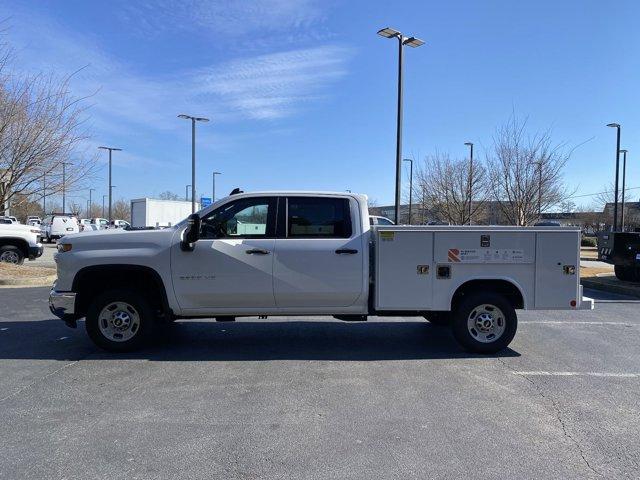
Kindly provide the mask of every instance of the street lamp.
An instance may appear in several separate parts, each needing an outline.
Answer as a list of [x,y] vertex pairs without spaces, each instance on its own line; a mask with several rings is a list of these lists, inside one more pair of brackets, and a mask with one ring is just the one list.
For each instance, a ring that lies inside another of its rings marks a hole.
[[613,227],[613,231],[617,231],[618,223],[618,199],[619,177],[619,166],[620,144],[620,140],[621,126],[616,123],[611,123],[606,125],[609,127],[616,128],[617,130],[616,160],[615,185],[614,212]]
[[[109,199],[108,210],[108,219],[110,223],[112,219],[112,151],[122,151],[122,149],[113,147],[100,146],[99,149],[108,150],[109,154],[108,180],[109,184],[108,195]],[[104,217],[104,210],[103,215]]]
[[409,205],[409,225],[411,225],[412,221],[412,189],[413,167],[413,159],[403,159],[403,161],[410,162],[410,184]]
[[46,170],[43,175],[43,213],[46,217]]
[[212,171],[212,203],[215,202],[215,176],[221,174],[221,172],[214,171],[213,173]]
[[88,217],[91,218],[92,200],[92,192],[96,190],[93,188],[89,188],[89,204],[88,213]]
[[103,195],[102,198],[102,216],[104,219],[105,215],[105,198],[109,196],[107,195]]
[[66,165],[71,164],[71,162],[62,162],[62,172],[63,176],[62,187],[62,213],[66,213],[66,207],[65,209],[66,199]]
[[186,185],[185,190],[185,201],[188,201],[189,195],[188,196],[189,188],[193,186],[189,185]]
[[397,89],[398,93],[397,98],[397,127],[396,150],[396,174],[395,197],[395,222],[399,223],[400,214],[401,188],[401,169],[402,163],[401,159],[402,153],[402,120],[403,114],[402,110],[403,106],[403,46],[407,45],[413,48],[423,45],[426,42],[414,37],[406,37],[400,32],[388,27],[378,31],[377,33],[386,38],[396,38],[398,41],[398,84]]
[[540,160],[539,161],[535,161],[531,162],[537,166],[539,179],[538,180],[538,215],[539,221],[541,218],[541,200],[542,178],[542,167],[544,162]]
[[178,115],[178,119],[179,118],[191,120],[192,126],[192,198],[192,213],[195,213],[195,187],[196,183],[195,176],[195,126],[196,122],[207,122],[210,120],[208,118],[200,117],[196,117],[184,114]]
[[623,164],[622,187],[621,210],[621,230],[624,231],[625,227],[625,206],[626,172],[626,164],[627,150],[623,149],[619,152],[623,154]]
[[469,178],[469,187],[468,191],[469,201],[469,225],[471,225],[472,209],[472,193],[473,171],[473,150],[474,144],[471,142],[466,142],[463,144],[470,147],[470,155]]

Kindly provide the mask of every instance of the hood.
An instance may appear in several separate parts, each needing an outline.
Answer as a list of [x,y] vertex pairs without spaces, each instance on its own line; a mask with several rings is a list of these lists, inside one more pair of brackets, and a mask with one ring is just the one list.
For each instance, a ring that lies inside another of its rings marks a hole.
[[[9,232],[22,233],[30,233],[39,234],[41,230],[38,226],[34,226],[18,224],[0,224],[0,236],[4,234],[8,234]],[[38,230],[33,232],[32,230]]]
[[173,228],[168,229],[150,230],[135,230],[111,229],[92,231],[86,231],[78,233],[66,235],[57,243],[62,244],[73,244],[75,252],[78,248],[83,250],[102,249],[111,249],[126,248],[164,244],[168,244],[175,232]]

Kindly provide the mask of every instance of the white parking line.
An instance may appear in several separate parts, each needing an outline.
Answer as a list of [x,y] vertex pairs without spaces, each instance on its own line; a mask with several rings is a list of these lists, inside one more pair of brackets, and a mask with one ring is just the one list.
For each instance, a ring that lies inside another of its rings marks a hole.
[[596,321],[519,321],[518,324],[541,324],[562,325],[566,324],[571,325],[596,325],[600,326],[611,325],[618,325],[631,327],[634,326],[640,326],[640,324],[633,324],[625,322],[618,322]]
[[640,378],[640,373],[620,373],[598,372],[581,372],[561,371],[557,372],[541,371],[512,371],[513,374],[525,376],[582,376],[603,377],[626,378]]

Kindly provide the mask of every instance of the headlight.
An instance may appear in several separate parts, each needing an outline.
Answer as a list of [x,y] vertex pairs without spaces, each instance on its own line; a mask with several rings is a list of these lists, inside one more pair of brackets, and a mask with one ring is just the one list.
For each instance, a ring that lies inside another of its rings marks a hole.
[[60,244],[60,242],[57,246],[57,248],[58,252],[62,253],[63,252],[67,252],[71,250],[72,248],[72,244],[64,243],[66,244]]

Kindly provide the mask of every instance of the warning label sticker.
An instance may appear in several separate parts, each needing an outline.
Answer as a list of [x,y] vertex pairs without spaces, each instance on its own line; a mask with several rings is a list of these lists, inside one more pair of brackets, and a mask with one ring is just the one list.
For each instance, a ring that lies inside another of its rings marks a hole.
[[450,248],[447,253],[448,261],[452,263],[525,263],[524,252],[522,249],[464,249]]
[[394,240],[395,232],[391,231],[380,231],[380,237],[381,241],[392,241]]

